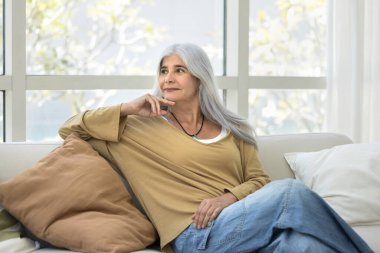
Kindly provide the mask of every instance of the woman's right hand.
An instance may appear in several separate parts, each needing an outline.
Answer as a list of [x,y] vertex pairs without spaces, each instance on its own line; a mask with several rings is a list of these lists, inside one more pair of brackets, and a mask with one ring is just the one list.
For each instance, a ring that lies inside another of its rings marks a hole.
[[149,94],[146,94],[132,101],[125,103],[121,104],[121,116],[133,115],[137,115],[147,117],[154,117],[168,114],[167,111],[161,109],[161,106],[174,106],[175,102]]

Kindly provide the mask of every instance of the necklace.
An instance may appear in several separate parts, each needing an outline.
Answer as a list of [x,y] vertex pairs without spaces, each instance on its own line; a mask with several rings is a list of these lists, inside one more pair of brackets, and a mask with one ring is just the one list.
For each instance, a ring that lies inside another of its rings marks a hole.
[[204,116],[202,113],[202,120],[200,129],[194,134],[190,134],[185,130],[176,117],[173,112],[169,112],[171,113],[173,117],[182,129],[187,135],[192,137],[193,138],[197,138],[197,136],[201,131],[203,127],[204,120]]

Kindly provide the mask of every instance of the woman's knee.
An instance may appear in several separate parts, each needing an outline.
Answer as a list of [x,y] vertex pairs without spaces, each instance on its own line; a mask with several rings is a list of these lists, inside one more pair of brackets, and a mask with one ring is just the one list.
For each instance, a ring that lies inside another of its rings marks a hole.
[[273,181],[267,186],[272,189],[279,194],[282,193],[286,192],[299,193],[303,193],[301,192],[308,193],[312,193],[312,192],[302,181],[291,178],[288,178],[284,179]]
[[277,237],[271,244],[269,249],[273,252],[282,253],[294,252],[295,253],[307,253],[311,252],[316,253],[331,253],[335,252],[333,249],[316,238],[312,236],[305,234],[289,229],[285,230],[282,230]]

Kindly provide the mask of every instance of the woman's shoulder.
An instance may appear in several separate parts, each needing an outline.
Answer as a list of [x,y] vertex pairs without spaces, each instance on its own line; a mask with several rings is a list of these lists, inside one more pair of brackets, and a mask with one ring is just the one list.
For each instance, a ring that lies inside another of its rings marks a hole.
[[234,137],[232,133],[231,134],[233,137],[236,144],[239,148],[241,152],[257,152],[257,148],[256,145],[253,144],[246,141],[246,140],[239,138],[235,136]]

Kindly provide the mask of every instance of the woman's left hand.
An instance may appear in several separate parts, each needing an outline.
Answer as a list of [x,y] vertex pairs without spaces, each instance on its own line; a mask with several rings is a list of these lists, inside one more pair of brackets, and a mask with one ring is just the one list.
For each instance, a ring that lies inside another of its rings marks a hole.
[[223,195],[215,198],[207,199],[203,200],[196,211],[192,217],[193,221],[193,223],[196,227],[198,229],[205,228],[209,222],[213,221],[225,207],[226,207],[237,201],[237,198],[231,193],[227,193]]

